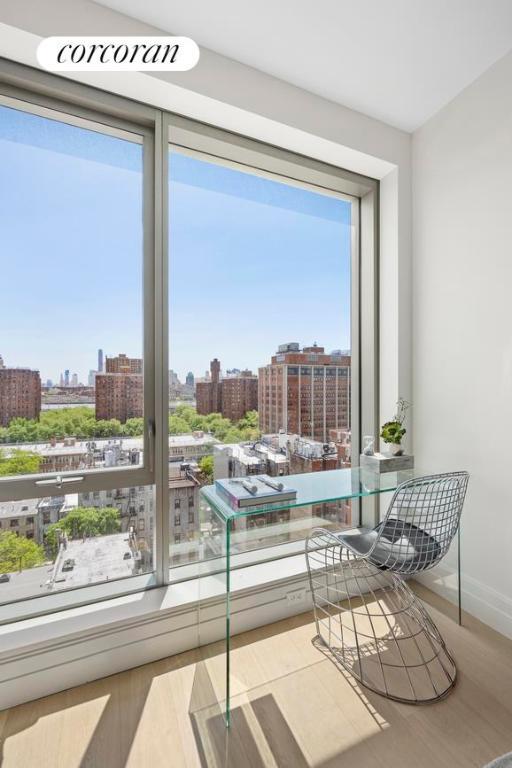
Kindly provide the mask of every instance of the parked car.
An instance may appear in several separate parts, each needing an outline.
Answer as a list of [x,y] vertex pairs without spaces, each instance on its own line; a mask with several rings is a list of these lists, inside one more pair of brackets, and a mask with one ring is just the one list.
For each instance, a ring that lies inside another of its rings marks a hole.
[[10,574],[6,573],[2,573],[4,574],[0,574],[0,583],[10,582]]
[[64,561],[62,568],[62,571],[72,571],[75,565],[75,561],[73,558],[69,558]]

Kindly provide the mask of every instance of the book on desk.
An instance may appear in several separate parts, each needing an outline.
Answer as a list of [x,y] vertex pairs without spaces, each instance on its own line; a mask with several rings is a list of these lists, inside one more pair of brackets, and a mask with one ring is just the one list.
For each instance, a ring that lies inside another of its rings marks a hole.
[[271,504],[276,504],[287,501],[295,501],[298,491],[284,485],[278,478],[274,478],[267,475],[252,475],[242,478],[220,479],[215,481],[215,488],[219,495],[234,509]]

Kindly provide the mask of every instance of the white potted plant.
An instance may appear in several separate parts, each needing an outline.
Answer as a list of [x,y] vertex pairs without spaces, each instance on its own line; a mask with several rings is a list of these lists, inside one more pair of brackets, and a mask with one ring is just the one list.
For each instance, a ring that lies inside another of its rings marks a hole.
[[386,446],[383,452],[390,456],[399,456],[403,454],[402,440],[406,432],[404,425],[405,420],[410,404],[401,397],[397,402],[397,411],[392,420],[385,423],[381,428],[380,437]]

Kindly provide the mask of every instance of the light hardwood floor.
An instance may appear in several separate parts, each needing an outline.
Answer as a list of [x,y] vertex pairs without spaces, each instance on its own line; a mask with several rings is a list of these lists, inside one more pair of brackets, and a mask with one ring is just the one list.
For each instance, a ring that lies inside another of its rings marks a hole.
[[138,768],[183,767],[220,768],[338,768],[478,768],[499,754],[512,750],[512,642],[466,615],[463,628],[455,623],[455,609],[426,590],[418,587],[457,661],[459,672],[457,687],[445,702],[419,707],[397,704],[366,691],[335,667],[311,642],[315,633],[311,615],[305,614],[238,636],[233,657],[236,699],[232,727],[228,734],[214,700],[213,688],[222,678],[218,646],[191,651],[5,711],[0,712],[1,765],[5,768]]

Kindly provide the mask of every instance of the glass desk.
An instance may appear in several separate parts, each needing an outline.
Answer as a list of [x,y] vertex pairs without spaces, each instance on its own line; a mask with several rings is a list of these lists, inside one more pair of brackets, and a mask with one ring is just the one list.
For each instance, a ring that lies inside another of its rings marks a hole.
[[[295,554],[305,549],[300,543],[312,527],[343,527],[338,519],[318,517],[314,509],[333,510],[333,505],[393,491],[402,483],[422,474],[413,469],[379,474],[366,469],[356,468],[342,469],[284,476],[276,479],[297,491],[296,499],[283,502],[233,509],[216,490],[214,484],[201,489],[203,506],[216,526],[216,557],[225,580],[226,610],[225,641],[225,666],[221,681],[222,694],[218,698],[227,727],[230,723],[230,706],[233,693],[232,682],[231,645],[231,602],[232,570],[247,564],[243,559],[244,555],[240,546],[240,536],[261,536],[262,526],[267,518],[276,527],[294,526],[299,538],[295,543]],[[248,526],[255,521],[259,524],[252,533],[248,531]],[[307,516],[308,525],[304,526],[304,514],[311,507],[311,514]]]

